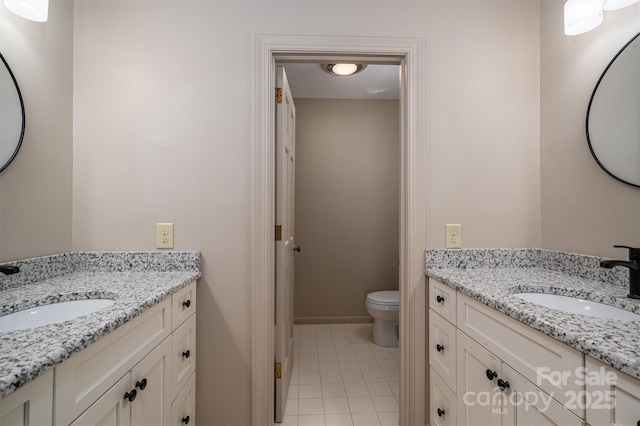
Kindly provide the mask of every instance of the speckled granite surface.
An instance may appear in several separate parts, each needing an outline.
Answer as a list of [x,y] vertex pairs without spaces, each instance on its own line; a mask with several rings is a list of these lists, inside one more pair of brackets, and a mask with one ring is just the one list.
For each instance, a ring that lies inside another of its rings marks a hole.
[[6,277],[0,274],[0,316],[31,307],[61,301],[104,297],[114,299],[113,305],[97,312],[58,324],[54,324],[23,331],[0,332],[0,398],[4,397],[110,332],[200,277],[200,252],[76,252],[6,263],[20,266],[22,272]]
[[603,319],[567,313],[523,301],[512,294],[523,292],[535,292],[556,294],[577,297],[619,307],[640,314],[640,301],[626,298],[628,291],[628,273],[626,268],[603,269],[598,265],[602,258],[538,249],[484,249],[446,250],[426,250],[426,274],[431,277],[501,312],[632,376],[640,379],[640,322]]

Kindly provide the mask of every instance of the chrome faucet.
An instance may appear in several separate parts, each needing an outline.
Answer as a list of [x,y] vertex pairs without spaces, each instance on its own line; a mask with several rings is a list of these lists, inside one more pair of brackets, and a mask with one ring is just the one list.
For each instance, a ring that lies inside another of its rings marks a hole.
[[629,250],[629,261],[619,260],[606,260],[600,262],[600,266],[606,268],[610,269],[617,266],[620,266],[629,268],[629,293],[627,298],[640,299],[640,248],[636,248],[627,246],[615,245],[616,248],[625,248]]

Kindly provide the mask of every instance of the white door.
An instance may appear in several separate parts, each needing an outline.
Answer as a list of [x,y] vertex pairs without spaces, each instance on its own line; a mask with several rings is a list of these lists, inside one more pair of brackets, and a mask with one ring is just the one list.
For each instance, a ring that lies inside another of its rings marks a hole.
[[276,87],[281,89],[281,94],[276,95],[276,233],[276,260],[275,271],[276,275],[275,304],[275,361],[276,365],[275,386],[275,422],[282,422],[291,374],[293,359],[293,314],[294,262],[293,258],[294,244],[294,192],[295,170],[295,107],[283,66],[276,66]]

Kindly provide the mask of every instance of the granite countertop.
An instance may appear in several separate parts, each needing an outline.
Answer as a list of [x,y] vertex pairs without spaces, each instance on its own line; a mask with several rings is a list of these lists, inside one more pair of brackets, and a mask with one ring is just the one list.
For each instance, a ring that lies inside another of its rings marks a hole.
[[568,313],[527,302],[512,295],[521,292],[537,292],[571,296],[615,306],[640,314],[640,301],[627,298],[628,288],[628,272],[625,267],[608,270],[598,266],[602,258],[538,249],[489,249],[479,250],[468,249],[464,250],[426,250],[426,274],[466,295],[629,375],[640,379],[640,322],[604,319]]
[[4,397],[78,352],[200,277],[200,252],[77,252],[7,263],[20,266],[21,273],[9,276],[0,275],[0,315],[60,301],[94,298],[108,298],[116,301],[113,305],[96,312],[71,320],[27,330],[0,332],[0,399]]

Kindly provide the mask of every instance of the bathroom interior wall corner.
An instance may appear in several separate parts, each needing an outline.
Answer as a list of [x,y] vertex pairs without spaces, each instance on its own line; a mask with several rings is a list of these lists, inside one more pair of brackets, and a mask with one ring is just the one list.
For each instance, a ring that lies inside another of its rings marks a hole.
[[585,131],[586,112],[595,84],[613,56],[640,30],[640,3],[606,14],[604,23],[596,29],[578,37],[567,37],[562,30],[562,2],[542,1],[541,7],[541,209],[542,248],[615,258],[627,255],[624,251],[613,248],[613,244],[640,245],[640,189],[622,183],[607,175],[597,164],[589,151]]
[[336,322],[368,320],[368,314],[364,306],[367,293],[383,290],[399,290],[399,237],[400,181],[399,104],[397,100],[296,99],[296,210],[295,232],[296,244],[302,245],[302,251],[295,255],[295,298],[294,309],[296,322]]
[[71,251],[72,245],[72,160],[73,52],[73,1],[56,1],[50,3],[49,12],[50,21],[43,23],[27,21],[0,5],[0,50],[14,73],[22,94],[26,112],[26,127],[22,145],[15,159],[0,175],[0,262]]

